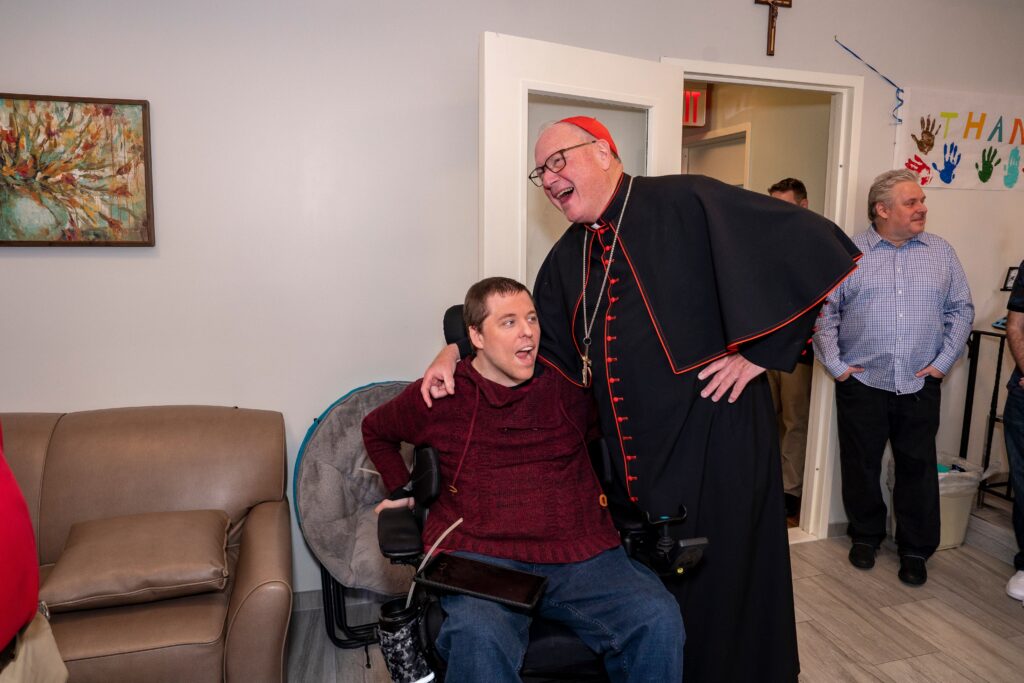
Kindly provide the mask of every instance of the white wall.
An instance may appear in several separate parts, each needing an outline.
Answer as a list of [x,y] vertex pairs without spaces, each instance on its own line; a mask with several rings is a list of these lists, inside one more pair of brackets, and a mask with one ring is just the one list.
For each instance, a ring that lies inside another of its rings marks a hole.
[[[0,410],[66,411],[119,405],[205,403],[279,409],[285,414],[290,461],[313,417],[347,389],[369,381],[417,376],[440,344],[440,312],[477,276],[477,119],[479,34],[490,30],[652,59],[666,56],[867,75],[858,200],[863,204],[871,177],[891,165],[893,91],[831,42],[834,33],[904,86],[999,92],[1024,91],[1017,46],[1024,10],[1015,0],[904,0],[898,10],[883,0],[815,0],[781,12],[776,58],[763,55],[767,9],[745,0],[634,3],[594,0],[584,5],[519,0],[350,3],[326,0],[285,3],[262,0],[156,2],[152,0],[0,0],[4,39],[0,92],[148,99],[151,103],[157,247],[150,249],[0,249]],[[1019,193],[932,193],[930,228],[954,242],[969,273],[981,321],[995,317],[1006,298],[997,292],[1006,267],[1024,254]],[[296,533],[297,589],[317,589],[318,576]],[[958,416],[942,429],[959,433]]]

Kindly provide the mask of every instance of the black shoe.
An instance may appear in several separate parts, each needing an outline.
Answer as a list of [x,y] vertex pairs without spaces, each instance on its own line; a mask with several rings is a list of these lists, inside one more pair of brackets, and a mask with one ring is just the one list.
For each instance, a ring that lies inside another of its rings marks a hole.
[[870,569],[874,567],[875,563],[875,555],[876,551],[875,547],[867,543],[859,542],[854,542],[848,556],[850,563],[854,566],[860,569]]
[[904,583],[910,585],[923,585],[927,580],[926,559],[919,556],[909,555],[903,555],[900,559],[900,567],[898,573],[899,579]]
[[789,517],[794,517],[799,516],[801,503],[801,498],[792,494],[784,493],[786,516]]

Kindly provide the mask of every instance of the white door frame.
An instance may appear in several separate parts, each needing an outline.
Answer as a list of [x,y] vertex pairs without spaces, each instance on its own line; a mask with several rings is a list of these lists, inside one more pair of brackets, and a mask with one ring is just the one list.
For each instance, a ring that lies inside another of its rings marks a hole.
[[[671,58],[665,57],[663,62],[682,66],[688,79],[721,83],[801,89],[832,93],[832,99],[824,213],[850,235],[854,233],[858,220],[854,200],[856,196],[857,169],[859,157],[863,95],[863,77],[856,76]],[[827,538],[835,501],[838,501],[838,442],[834,410],[834,382],[821,365],[815,363],[810,404],[810,412],[800,528],[815,539]]]
[[684,70],[678,65],[635,58],[490,32],[482,35],[480,50],[480,253],[480,276],[509,276],[525,282],[527,270],[527,205],[525,192],[534,189],[526,178],[532,166],[526,147],[529,138],[528,100],[531,92],[590,101],[617,103],[648,110],[647,173],[653,175],[679,173]]

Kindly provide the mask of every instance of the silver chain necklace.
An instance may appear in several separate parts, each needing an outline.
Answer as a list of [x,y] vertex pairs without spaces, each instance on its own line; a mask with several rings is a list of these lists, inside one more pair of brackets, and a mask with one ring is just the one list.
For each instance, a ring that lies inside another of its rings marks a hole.
[[608,282],[623,218],[630,196],[634,178],[631,177],[615,229],[603,280],[599,290],[592,315],[588,322],[587,315],[587,298],[586,294],[588,274],[588,260],[587,237],[584,233],[582,253],[583,268],[582,283],[582,308],[584,328],[583,351],[581,355],[582,367],[582,384],[588,388],[592,382],[592,362],[588,355],[592,341],[591,332],[598,316],[598,310]]

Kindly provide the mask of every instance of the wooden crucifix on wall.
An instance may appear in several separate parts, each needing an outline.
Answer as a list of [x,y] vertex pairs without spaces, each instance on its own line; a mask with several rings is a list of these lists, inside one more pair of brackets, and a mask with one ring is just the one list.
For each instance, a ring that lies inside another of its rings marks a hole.
[[775,53],[775,47],[776,27],[778,16],[778,7],[788,8],[792,7],[792,0],[754,0],[754,4],[769,5],[768,31],[767,36],[767,50],[766,54],[773,57]]

